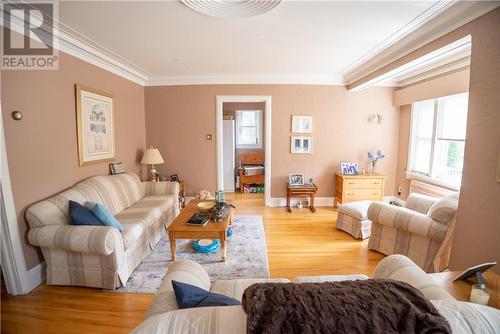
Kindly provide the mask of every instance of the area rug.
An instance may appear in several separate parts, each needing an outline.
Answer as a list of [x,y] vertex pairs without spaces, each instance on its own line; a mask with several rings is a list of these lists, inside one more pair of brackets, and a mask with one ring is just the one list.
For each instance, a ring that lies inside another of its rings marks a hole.
[[[238,215],[233,217],[233,233],[227,242],[227,257],[226,262],[221,262],[220,248],[209,254],[198,253],[193,250],[193,240],[177,240],[176,256],[178,260],[183,259],[193,260],[201,264],[208,273],[212,282],[219,279],[252,278],[268,278],[269,274],[265,235],[261,216]],[[132,274],[128,281],[126,286],[115,290],[116,292],[133,293],[156,293],[168,268],[172,263],[168,237],[163,237],[156,246],[152,253],[145,258]]]

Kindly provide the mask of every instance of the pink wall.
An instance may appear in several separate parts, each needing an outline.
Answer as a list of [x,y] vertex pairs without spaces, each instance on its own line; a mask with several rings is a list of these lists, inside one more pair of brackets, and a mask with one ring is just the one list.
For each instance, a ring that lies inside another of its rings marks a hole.
[[[109,174],[108,162],[79,168],[78,161],[75,98],[75,83],[80,84],[114,95],[115,108],[116,160],[124,162],[127,170],[140,172],[139,160],[146,142],[145,135],[144,88],[127,80],[68,55],[60,52],[60,65],[58,71],[2,71],[1,82],[2,110],[10,174],[21,237],[28,269],[40,263],[42,259],[38,249],[29,245],[26,237],[28,226],[24,217],[26,208],[30,205],[65,189],[89,176]],[[19,110],[25,115],[21,121],[14,121],[10,114],[15,110]]]
[[[360,79],[351,86],[354,87],[467,35],[472,35],[472,46],[470,72],[467,137],[462,185],[450,265],[452,270],[460,270],[479,263],[494,261],[500,264],[500,183],[496,181],[496,172],[500,151],[500,114],[499,110],[500,100],[500,7],[496,9],[384,67]],[[497,265],[493,270],[500,274],[500,266]]]
[[[208,133],[215,133],[216,95],[272,95],[272,180],[271,189],[273,197],[284,197],[288,174],[292,172],[304,172],[306,176],[313,176],[319,188],[318,196],[334,197],[334,173],[338,170],[340,161],[358,161],[363,165],[366,161],[367,150],[383,149],[387,156],[378,166],[378,171],[389,176],[387,180],[386,195],[392,195],[394,188],[399,127],[399,114],[392,104],[393,88],[371,88],[359,93],[346,91],[345,87],[324,85],[201,85],[197,86],[176,86],[146,87],[146,116],[147,142],[158,147],[166,159],[166,164],[158,166],[162,174],[177,173],[185,180],[188,194],[192,194],[200,189],[206,188],[212,192],[216,188],[215,141],[207,141],[204,136]],[[313,153],[309,155],[290,155],[290,139],[291,115],[314,115]],[[369,114],[379,112],[385,117],[382,124],[368,122]]]

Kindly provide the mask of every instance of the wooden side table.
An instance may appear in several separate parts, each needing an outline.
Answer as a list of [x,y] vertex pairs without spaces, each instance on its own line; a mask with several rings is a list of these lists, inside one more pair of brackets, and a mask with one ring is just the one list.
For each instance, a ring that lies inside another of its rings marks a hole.
[[[461,273],[458,271],[448,271],[445,272],[429,274],[431,278],[455,298],[460,301],[470,301],[470,293],[473,282],[457,281],[452,280]],[[495,308],[500,309],[500,275],[497,274],[491,271],[487,271],[482,275],[486,280],[486,284],[490,291],[490,299],[488,305]]]
[[291,186],[288,182],[287,184],[287,212],[291,212],[290,202],[291,198],[291,197],[302,196],[310,196],[310,209],[312,213],[316,212],[315,206],[314,205],[314,201],[315,195],[318,189],[318,187],[314,184],[307,184],[300,186]]

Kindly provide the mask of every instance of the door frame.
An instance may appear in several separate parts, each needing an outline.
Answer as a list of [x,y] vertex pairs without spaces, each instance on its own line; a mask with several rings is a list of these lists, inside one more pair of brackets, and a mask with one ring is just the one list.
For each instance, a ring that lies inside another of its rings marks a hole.
[[265,138],[265,143],[264,147],[265,151],[265,160],[264,164],[265,170],[265,202],[266,206],[270,206],[271,198],[271,143],[272,97],[268,95],[216,95],[216,163],[217,185],[217,190],[223,190],[224,186],[223,173],[223,103],[228,102],[265,102],[265,107],[264,124],[265,130],[264,134]]
[[1,102],[0,100],[0,184],[0,199],[1,241],[1,264],[3,276],[8,293],[12,295],[20,295],[28,293],[33,287],[30,281],[22,247],[17,218],[14,202],[10,179],[5,140]]

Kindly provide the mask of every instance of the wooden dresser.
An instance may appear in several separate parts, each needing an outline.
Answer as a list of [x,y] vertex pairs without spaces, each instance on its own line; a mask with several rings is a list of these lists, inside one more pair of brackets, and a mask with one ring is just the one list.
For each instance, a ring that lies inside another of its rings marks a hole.
[[378,174],[352,175],[342,175],[336,172],[336,192],[335,201],[336,205],[349,202],[364,200],[383,200],[384,196],[384,188],[386,176]]

